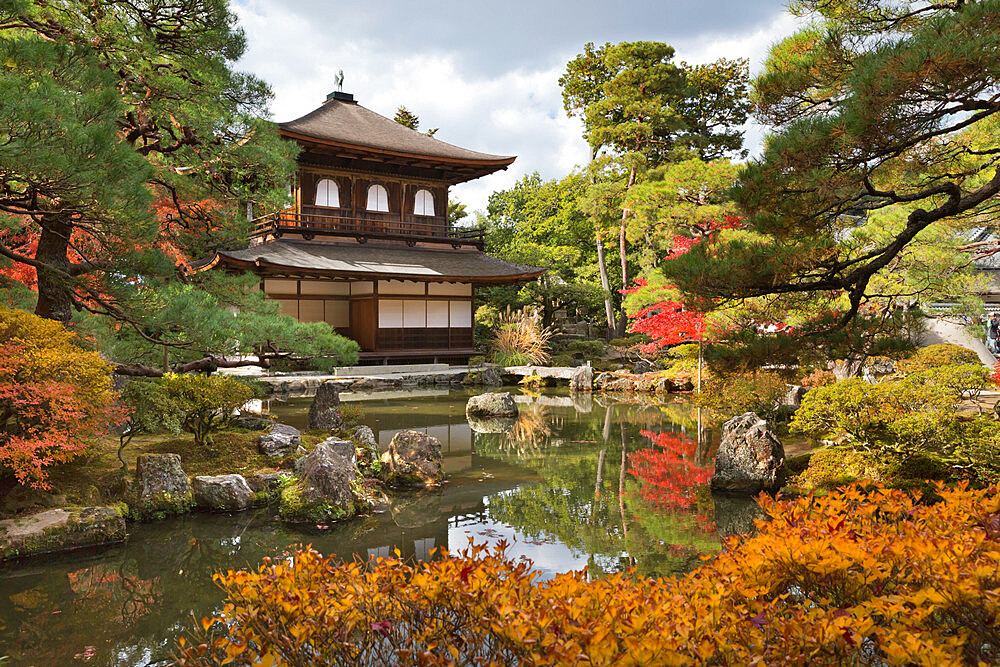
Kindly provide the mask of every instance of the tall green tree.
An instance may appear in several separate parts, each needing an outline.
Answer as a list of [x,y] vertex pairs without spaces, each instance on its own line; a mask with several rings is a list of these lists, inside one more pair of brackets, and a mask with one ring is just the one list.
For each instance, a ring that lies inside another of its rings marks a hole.
[[[400,105],[397,109],[393,119],[396,122],[415,131],[419,129],[420,120],[418,116],[410,111],[404,106]],[[425,133],[429,136],[433,136],[437,132],[439,128],[432,128]]]
[[[744,230],[723,233],[717,243],[701,244],[669,266],[671,276],[686,293],[727,303],[762,297],[775,302],[822,300],[837,311],[835,319],[817,333],[847,326],[917,300],[928,283],[912,283],[922,272],[908,272],[908,280],[898,281],[900,265],[913,264],[914,252],[931,240],[956,249],[968,226],[995,220],[1000,206],[1000,94],[1000,2],[994,0],[948,3],[828,0],[802,0],[791,4],[792,12],[810,21],[805,28],[773,47],[763,72],[753,83],[757,117],[775,127],[762,156],[743,169],[734,195],[746,221]],[[959,270],[968,260],[950,265],[949,271]]]
[[[153,322],[168,298],[197,294],[205,309],[238,308],[246,319],[255,313],[274,331],[298,327],[290,318],[280,319],[263,299],[224,279],[185,272],[181,267],[214,249],[241,244],[249,230],[247,205],[273,209],[286,204],[285,187],[293,171],[295,146],[281,140],[267,117],[271,92],[263,81],[232,69],[246,48],[244,36],[225,0],[149,0],[137,3],[126,0],[5,0],[0,6],[0,209],[0,254],[16,267],[30,267],[37,276],[37,314],[68,323],[75,311],[111,319],[117,324],[106,328],[165,349],[183,350],[185,358],[203,351],[200,369],[220,364],[226,349],[189,337],[177,341]],[[196,321],[176,320],[169,327],[180,332],[197,330]]]
[[567,307],[593,308],[599,305],[601,292],[595,272],[594,229],[582,205],[588,186],[586,174],[574,173],[561,180],[543,181],[537,172],[524,177],[510,189],[493,193],[489,199],[485,216],[480,221],[487,233],[487,252],[512,262],[550,268],[541,278],[518,288],[493,288],[485,291],[486,302],[498,308],[531,306],[540,309],[545,326],[552,325],[555,311]]
[[[583,119],[585,137],[591,147],[592,157],[604,152],[613,156],[625,169],[618,235],[622,285],[629,284],[627,229],[630,215],[629,192],[647,169],[668,162],[698,156],[712,159],[740,151],[743,133],[739,128],[746,120],[748,106],[745,99],[747,77],[745,61],[719,61],[710,65],[691,68],[673,63],[674,48],[660,42],[625,42],[596,47],[592,44],[585,45],[584,52],[570,62],[560,82],[566,111]],[[624,331],[625,319],[621,314],[618,323],[619,332]],[[604,193],[597,199],[609,199]]]

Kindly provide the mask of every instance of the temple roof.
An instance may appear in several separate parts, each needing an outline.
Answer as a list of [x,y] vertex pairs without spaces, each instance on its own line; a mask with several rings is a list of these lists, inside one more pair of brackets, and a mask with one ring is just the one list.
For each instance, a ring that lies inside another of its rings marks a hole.
[[363,279],[396,278],[438,281],[462,281],[485,285],[511,283],[535,278],[545,272],[544,268],[514,264],[482,253],[476,250],[436,249],[431,248],[349,243],[343,244],[282,239],[240,250],[220,251],[212,258],[192,268],[199,271],[214,267],[220,263],[234,268],[259,269],[271,274],[304,274]]
[[330,98],[323,105],[302,117],[278,124],[281,131],[287,137],[300,139],[305,138],[327,143],[365,148],[389,154],[428,158],[437,161],[491,165],[498,169],[505,167],[514,161],[516,157],[486,154],[452,145],[411,129],[349,100]]

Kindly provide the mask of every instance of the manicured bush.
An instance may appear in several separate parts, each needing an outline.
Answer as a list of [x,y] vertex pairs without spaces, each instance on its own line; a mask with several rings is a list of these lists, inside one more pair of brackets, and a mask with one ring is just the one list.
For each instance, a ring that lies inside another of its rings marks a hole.
[[950,343],[932,345],[918,349],[908,358],[896,362],[895,366],[897,371],[907,374],[946,366],[968,364],[976,364],[980,363],[978,355],[970,349]]
[[629,572],[591,581],[585,571],[567,573],[537,584],[529,563],[505,558],[502,544],[493,551],[481,547],[415,564],[391,558],[344,564],[310,550],[264,563],[255,571],[229,571],[214,577],[228,597],[219,616],[204,619],[177,648],[179,665],[409,664],[588,665],[705,664],[912,665],[995,664],[1000,658],[1000,579],[1000,498],[996,490],[938,489],[942,501],[926,506],[905,492],[853,485],[824,496],[789,500],[759,499],[770,521],[758,523],[758,533],[741,541],[732,537],[717,558],[685,576],[650,580]]
[[230,376],[207,376],[191,374],[168,374],[158,380],[168,399],[177,405],[182,414],[181,424],[184,429],[194,435],[195,443],[199,446],[211,448],[213,444],[212,439],[212,432],[224,427],[230,420],[234,412],[251,400],[260,396],[259,389],[247,382]]
[[[814,389],[807,393],[790,424],[790,431],[821,438],[841,439],[847,446],[880,452],[884,462],[905,466],[921,456],[929,457],[950,470],[955,478],[970,479],[978,485],[991,484],[1000,478],[1000,423],[988,417],[961,412],[958,408],[966,389],[956,389],[964,383],[952,384],[952,379],[964,377],[963,366],[947,366],[931,371],[921,371],[908,376],[871,384],[858,379],[850,379]],[[885,478],[901,477],[898,473]]]
[[77,343],[75,335],[60,323],[0,305],[0,472],[14,476],[19,484],[48,489],[48,467],[78,457],[93,440],[105,433],[121,417],[112,393],[111,368],[98,354],[82,349]]
[[737,415],[752,411],[762,418],[774,420],[779,414],[783,401],[788,392],[788,386],[785,380],[780,374],[768,371],[758,371],[751,373],[732,373],[723,377],[713,376],[703,380],[702,393],[695,396],[696,404],[708,408],[720,419],[725,420]]

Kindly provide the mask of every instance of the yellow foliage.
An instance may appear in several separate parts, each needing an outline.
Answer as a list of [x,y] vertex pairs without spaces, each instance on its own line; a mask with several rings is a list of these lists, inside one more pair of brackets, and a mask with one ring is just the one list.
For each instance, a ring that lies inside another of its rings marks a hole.
[[770,522],[759,522],[757,536],[729,540],[723,553],[687,576],[650,580],[629,572],[590,581],[585,571],[567,573],[537,584],[529,564],[505,559],[503,551],[474,547],[462,555],[441,554],[433,561],[408,565],[396,558],[342,564],[307,548],[286,560],[266,561],[257,571],[231,571],[215,576],[228,598],[219,616],[204,620],[178,648],[178,665],[406,664],[775,665],[909,665],[994,664],[1000,657],[1000,501],[996,490],[940,489],[941,503],[923,506],[905,492],[853,485],[819,498],[805,497],[789,501],[760,498]]

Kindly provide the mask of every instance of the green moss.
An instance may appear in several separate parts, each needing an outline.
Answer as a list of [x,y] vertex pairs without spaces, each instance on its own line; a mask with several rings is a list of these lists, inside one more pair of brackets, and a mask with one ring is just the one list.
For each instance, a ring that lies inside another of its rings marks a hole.
[[279,515],[282,519],[292,522],[318,522],[337,521],[352,517],[356,514],[356,508],[353,502],[349,507],[341,507],[333,505],[325,501],[312,501],[305,497],[300,481],[295,480],[282,489],[280,494]]
[[113,520],[109,521],[98,515],[85,516],[80,508],[65,508],[72,511],[65,524],[49,527],[17,544],[4,544],[0,549],[0,559],[18,558],[84,547],[121,542],[126,539],[124,522]]
[[193,495],[189,492],[182,494],[172,494],[168,492],[160,492],[148,499],[134,502],[130,509],[130,518],[141,521],[160,520],[172,516],[190,512],[195,506]]

